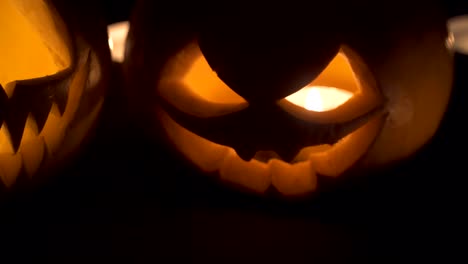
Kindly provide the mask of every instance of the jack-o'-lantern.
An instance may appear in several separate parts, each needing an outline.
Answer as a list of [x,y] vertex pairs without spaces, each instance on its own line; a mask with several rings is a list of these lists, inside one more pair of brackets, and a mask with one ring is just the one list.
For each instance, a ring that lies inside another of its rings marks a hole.
[[48,174],[57,169],[72,156],[87,137],[89,131],[93,127],[102,106],[110,61],[105,26],[95,19],[91,8],[82,8],[79,2],[48,0],[1,0],[0,5],[0,177],[1,186],[9,188],[21,178],[31,182],[38,178],[39,174]]
[[149,1],[143,2],[134,14],[127,42],[125,69],[128,79],[129,95],[137,117],[145,127],[160,127],[169,144],[204,173],[217,175],[222,180],[262,194],[273,189],[286,196],[303,195],[317,190],[317,176],[334,177],[346,174],[350,171],[364,173],[409,157],[429,141],[436,131],[447,107],[452,85],[452,55],[445,45],[447,36],[444,17],[435,5],[428,3],[422,8],[394,2],[387,6],[388,12],[367,11],[378,7],[371,3],[364,7],[355,3],[338,8],[330,1],[315,4],[309,8],[294,4],[277,8],[271,4],[257,8],[252,5],[230,4],[227,9],[215,7],[174,7],[173,12]]

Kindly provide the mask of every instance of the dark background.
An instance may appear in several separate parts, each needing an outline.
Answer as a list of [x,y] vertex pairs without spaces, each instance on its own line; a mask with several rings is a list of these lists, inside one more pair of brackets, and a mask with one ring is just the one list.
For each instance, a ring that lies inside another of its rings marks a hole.
[[[450,107],[436,136],[415,158],[381,175],[346,184],[314,200],[295,203],[272,201],[240,194],[218,186],[205,177],[199,175],[181,164],[176,157],[162,145],[143,137],[126,117],[118,64],[114,66],[114,79],[98,129],[91,143],[77,161],[59,175],[33,191],[13,194],[0,208],[0,259],[14,257],[17,261],[46,259],[69,263],[99,260],[103,263],[124,259],[129,263],[174,263],[396,263],[435,260],[440,263],[453,263],[466,253],[465,194],[467,131],[465,125],[468,95],[468,56],[456,54],[456,79]],[[100,2],[105,9],[109,23],[126,19],[133,1],[109,1]],[[452,14],[467,13],[461,4],[453,1]]]

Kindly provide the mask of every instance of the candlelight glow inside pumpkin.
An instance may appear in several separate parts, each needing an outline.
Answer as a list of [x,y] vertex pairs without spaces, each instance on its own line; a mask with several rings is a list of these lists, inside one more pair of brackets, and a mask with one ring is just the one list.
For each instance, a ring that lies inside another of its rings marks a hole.
[[[227,3],[230,9],[212,7],[208,12],[206,6],[197,3],[189,8],[162,6],[155,1],[140,1],[132,17],[123,66],[128,85],[128,97],[132,111],[150,136],[159,138],[205,173],[263,194],[276,190],[286,196],[316,191],[317,177],[354,177],[384,169],[408,159],[428,143],[437,130],[447,108],[451,93],[453,73],[453,53],[448,44],[447,20],[439,1],[429,1],[423,5],[392,1],[383,3],[387,12],[366,12],[382,7],[374,1],[353,2],[338,10],[334,1],[317,1],[313,17],[308,7],[299,3],[269,6],[269,12],[264,12],[265,5]],[[277,19],[293,13],[289,19]]]
[[68,47],[68,43],[67,36],[59,33],[54,20],[54,16],[43,1],[5,0],[0,2],[0,8],[1,12],[0,21],[0,25],[2,29],[0,32],[0,48],[2,51],[0,63],[0,82],[4,87],[8,83],[16,80],[29,79],[50,75],[54,74],[70,66],[71,62],[71,56]]
[[333,87],[319,86],[307,86],[299,91],[285,98],[289,101],[295,104],[303,107],[308,110],[312,111],[321,112],[330,110],[336,108],[346,102],[353,94],[347,91]]
[[53,161],[57,161],[76,149],[94,122],[102,104],[101,65],[94,50],[84,41],[68,31],[67,27],[49,1],[37,0],[5,0],[0,2],[0,121],[0,178],[7,187],[11,186],[20,174],[24,173],[29,176],[34,175],[41,167],[48,168]]
[[[211,118],[239,112],[249,108],[249,103],[226,85],[211,68],[196,44],[192,44],[183,49],[165,68],[158,86],[159,93],[163,99],[164,110],[160,109],[160,117],[169,138],[183,154],[205,172],[219,171],[221,178],[259,192],[264,192],[271,184],[284,195],[301,194],[315,190],[317,181],[316,173],[328,176],[338,176],[356,162],[365,153],[380,131],[384,118],[379,109],[383,102],[375,81],[364,63],[345,45],[318,77],[313,80],[310,84],[291,95],[277,102],[277,106],[294,117],[316,124],[333,125],[343,122],[342,126],[330,133],[334,138],[327,134],[329,130],[323,129],[329,144],[317,144],[311,141],[309,146],[305,136],[297,150],[288,160],[283,158],[273,150],[259,149],[250,157],[240,158],[232,145],[224,141],[223,137],[210,137],[209,129],[216,129],[215,125],[197,124],[189,119],[197,117],[205,120]],[[294,150],[294,145],[291,140],[285,137],[286,147]],[[356,72],[360,73],[360,78],[356,78]],[[212,141],[200,135],[207,135]],[[264,131],[265,135],[272,131]]]

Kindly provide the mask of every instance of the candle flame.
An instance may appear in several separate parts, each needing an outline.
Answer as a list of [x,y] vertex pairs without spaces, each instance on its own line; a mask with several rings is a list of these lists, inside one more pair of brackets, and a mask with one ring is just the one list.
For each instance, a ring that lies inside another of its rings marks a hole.
[[320,93],[320,90],[315,88],[310,88],[306,96],[304,108],[311,111],[323,111],[323,108],[322,97]]
[[310,111],[322,112],[334,109],[338,107],[343,104],[350,99],[354,95],[351,92],[333,87],[321,86],[308,86],[285,98],[289,101],[294,104],[302,107]]
[[108,38],[108,44],[111,51],[113,51],[114,47],[113,41],[112,38]]

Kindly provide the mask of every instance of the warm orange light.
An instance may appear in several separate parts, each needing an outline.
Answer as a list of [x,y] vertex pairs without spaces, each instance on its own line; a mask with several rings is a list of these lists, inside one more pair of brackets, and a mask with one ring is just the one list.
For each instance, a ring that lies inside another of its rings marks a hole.
[[193,92],[207,100],[216,103],[232,103],[237,104],[245,102],[245,100],[228,87],[217,75],[211,68],[205,58],[201,53],[195,61],[194,61],[189,70],[185,75],[182,82]]
[[288,195],[302,194],[317,189],[317,173],[327,176],[335,177],[348,168],[363,155],[378,133],[384,119],[379,116],[374,117],[370,122],[332,146],[328,145],[315,146],[303,149],[292,164],[274,158],[265,162],[254,159],[247,161],[242,160],[231,147],[217,144],[197,135],[181,126],[171,119],[168,114],[163,111],[159,111],[160,117],[167,134],[172,143],[192,162],[205,172],[212,172],[219,171],[221,179],[260,193],[265,192],[271,184],[283,194]]
[[[203,171],[210,173],[219,172],[220,179],[263,194],[271,185],[284,195],[296,195],[314,191],[317,187],[317,174],[335,177],[350,167],[365,154],[380,131],[384,117],[378,114],[368,122],[333,145],[305,146],[290,163],[282,160],[279,155],[267,149],[259,149],[252,159],[248,161],[242,159],[232,147],[215,143],[188,130],[172,119],[164,109],[158,108],[158,116],[169,139],[181,153]],[[356,77],[354,71],[367,73],[356,61],[361,62],[344,46],[343,48],[319,75],[310,83],[295,93],[278,101],[279,105],[298,119],[306,113],[305,122],[314,117],[316,122],[346,122],[369,111],[379,104],[373,84],[366,76],[362,79]],[[224,106],[229,104],[236,105],[249,104],[245,100],[228,87],[211,68],[197,45],[191,45],[170,61],[165,68],[164,78],[159,83],[158,90],[165,100],[180,110],[198,117],[222,116],[226,112]]]
[[7,83],[12,81],[39,77],[53,74],[68,67],[71,63],[71,57],[67,47],[65,36],[61,36],[57,23],[53,19],[54,17],[43,0],[37,0],[35,1],[0,1],[0,76],[0,83],[5,87]]
[[[93,58],[90,64],[86,63],[88,57],[80,61],[74,74],[69,84],[68,96],[65,110],[62,115],[56,103],[53,103],[45,123],[41,131],[39,131],[36,121],[31,113],[27,118],[20,143],[17,151],[13,147],[7,122],[3,122],[0,127],[0,183],[10,187],[15,181],[19,174],[22,170],[31,176],[38,171],[44,159],[44,153],[47,151],[51,157],[59,157],[68,146],[73,146],[72,150],[79,144],[96,119],[99,111],[102,105],[102,99],[98,102],[96,107],[84,118],[78,121],[74,121],[85,91],[86,84],[92,79],[88,73],[90,70],[88,65],[93,64]],[[10,96],[12,90],[6,89],[7,96]],[[73,121],[76,127],[69,129]]]
[[[53,11],[49,10],[49,5],[43,0],[28,1],[20,0],[10,1],[0,1],[0,84],[5,90],[0,92],[5,92],[7,96],[11,97],[15,89],[15,81],[34,78],[38,78],[54,74],[67,68],[71,63],[71,58],[68,46],[68,38],[63,30],[63,26]],[[39,133],[35,120],[31,115],[27,118],[18,152],[14,150],[11,140],[9,129],[6,122],[0,123],[0,185],[11,186],[22,169],[31,176],[40,166],[46,145],[50,145],[49,138],[57,137],[58,130],[62,131],[62,124],[53,119],[55,114],[51,111],[43,129],[43,134]]]
[[353,95],[361,92],[361,88],[356,78],[348,59],[342,50],[333,59],[316,79],[305,87],[284,99],[296,105],[304,108],[310,111],[321,112],[331,110],[336,108],[348,101]]
[[317,86],[308,86],[289,96],[285,98],[292,103],[299,106],[311,111],[321,112],[330,110],[334,109],[343,104],[353,96],[351,92],[333,87]]

